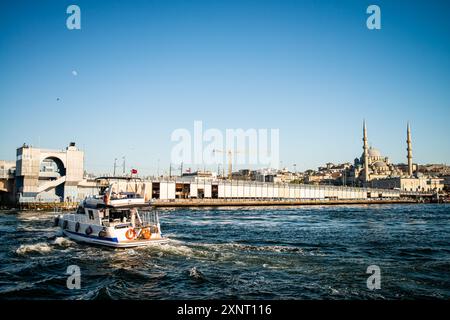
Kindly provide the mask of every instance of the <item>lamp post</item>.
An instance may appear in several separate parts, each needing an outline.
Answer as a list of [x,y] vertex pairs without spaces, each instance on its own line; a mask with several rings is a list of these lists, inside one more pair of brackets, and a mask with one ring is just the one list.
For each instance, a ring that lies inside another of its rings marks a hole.
[[160,163],[160,159],[158,157],[157,164],[157,174],[159,180],[160,174],[159,167]]

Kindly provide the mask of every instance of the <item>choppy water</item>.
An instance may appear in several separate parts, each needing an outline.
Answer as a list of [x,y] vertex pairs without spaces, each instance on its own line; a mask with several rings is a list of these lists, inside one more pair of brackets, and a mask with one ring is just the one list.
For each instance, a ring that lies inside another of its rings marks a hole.
[[[63,237],[58,229],[52,226],[52,213],[26,212],[15,214],[0,211],[0,299],[7,299],[211,299],[371,299],[450,298],[450,205],[375,205],[369,206],[336,206],[284,208],[245,208],[160,210],[161,227],[164,234],[172,239],[171,243],[136,249],[111,249],[76,243]],[[381,269],[381,290],[369,291],[366,285],[366,270],[369,265],[378,265]],[[81,269],[81,289],[69,290],[66,286],[66,270],[69,265],[78,265]]]

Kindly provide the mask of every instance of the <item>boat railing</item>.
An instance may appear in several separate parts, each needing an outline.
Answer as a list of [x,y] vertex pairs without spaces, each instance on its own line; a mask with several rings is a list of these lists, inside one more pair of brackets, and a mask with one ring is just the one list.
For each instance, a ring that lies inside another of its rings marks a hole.
[[159,223],[159,219],[157,213],[153,211],[140,211],[139,214],[141,220],[143,225],[146,226],[151,226],[156,225]]

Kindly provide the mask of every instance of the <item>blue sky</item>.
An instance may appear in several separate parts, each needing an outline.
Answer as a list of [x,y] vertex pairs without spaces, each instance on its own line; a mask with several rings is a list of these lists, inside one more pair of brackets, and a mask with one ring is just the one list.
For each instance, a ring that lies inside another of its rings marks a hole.
[[[16,148],[25,142],[34,146],[61,149],[74,140],[85,152],[86,170],[100,173],[111,171],[115,158],[127,157],[127,167],[136,167],[143,173],[156,173],[159,159],[161,173],[167,171],[172,146],[170,135],[177,128],[193,129],[193,120],[202,120],[205,128],[278,128],[280,132],[280,157],[285,167],[297,163],[297,169],[314,168],[326,162],[351,161],[362,152],[361,130],[363,117],[367,121],[370,144],[378,148],[394,162],[406,162],[406,121],[411,121],[414,161],[421,163],[447,163],[450,158],[448,127],[450,112],[450,4],[446,1],[249,1],[171,1],[134,1],[2,1],[0,5],[0,159],[14,160]],[[366,29],[366,9],[372,3],[381,7],[382,30]],[[81,30],[68,30],[66,9],[72,3],[81,7]]]

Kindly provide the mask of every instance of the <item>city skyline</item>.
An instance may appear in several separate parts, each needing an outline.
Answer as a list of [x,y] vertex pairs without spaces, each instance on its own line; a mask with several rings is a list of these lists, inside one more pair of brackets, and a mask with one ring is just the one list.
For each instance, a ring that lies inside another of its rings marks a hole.
[[[183,173],[204,172],[217,172],[218,175],[229,176],[231,167],[234,174],[241,170],[253,172],[259,171],[264,172],[268,170],[271,172],[282,172],[286,170],[293,173],[305,173],[311,171],[315,172],[320,171],[330,166],[334,167],[349,166],[349,168],[357,168],[361,163],[364,164],[364,180],[368,180],[367,172],[372,172],[373,169],[368,170],[367,166],[370,162],[366,156],[367,154],[376,155],[374,162],[381,160],[389,162],[383,166],[390,166],[389,157],[382,156],[379,150],[368,143],[367,127],[365,119],[363,122],[362,147],[363,151],[362,154],[353,159],[354,165],[351,160],[338,163],[336,162],[324,161],[315,168],[307,168],[299,171],[296,163],[283,165],[283,161],[280,161],[280,166],[277,168],[261,165],[241,164],[237,165],[233,162],[233,166],[229,167],[226,159],[219,163],[206,165],[193,165],[189,163],[171,163],[166,166],[161,166],[158,160],[156,172],[144,174],[135,166],[126,164],[126,156],[115,158],[112,167],[107,170],[100,172],[85,170],[85,174],[99,176],[105,175],[120,176],[133,174],[137,176],[179,176]],[[393,176],[404,175],[409,176],[413,176],[415,172],[419,172],[419,166],[432,166],[441,165],[447,168],[447,163],[418,163],[413,161],[412,148],[413,141],[411,137],[411,127],[408,121],[406,128],[406,141],[407,161],[402,161],[391,164],[395,166],[399,165],[406,167],[405,172],[398,171],[392,172]],[[58,152],[64,152],[69,148],[76,146],[76,142],[71,142],[68,147],[52,150]],[[34,146],[24,143],[18,150],[24,147],[31,148]],[[33,147],[37,149],[53,151],[46,148]],[[236,153],[232,160],[236,161]],[[383,174],[390,176],[389,172]],[[227,158],[226,152],[223,157]],[[82,160],[85,162],[85,155]]]
[[50,2],[46,3],[25,2],[9,4],[0,14],[0,70],[0,108],[2,116],[0,159],[14,160],[15,149],[24,144],[59,150],[73,141],[85,152],[86,170],[97,173],[112,171],[114,159],[126,156],[127,168],[135,167],[143,174],[155,174],[158,169],[168,171],[172,143],[169,135],[179,127],[191,130],[194,120],[202,120],[207,128],[229,129],[270,128],[280,129],[280,161],[291,170],[294,163],[298,171],[315,168],[327,162],[350,162],[361,154],[361,121],[366,120],[369,133],[369,145],[379,149],[396,163],[406,163],[406,122],[411,123],[413,163],[447,163],[450,156],[450,143],[445,139],[450,97],[449,84],[450,23],[446,17],[448,3],[394,2],[380,1],[382,30],[368,30],[365,24],[369,2],[345,1],[340,3],[307,1],[258,2],[254,1],[174,1],[134,2],[132,7],[120,2],[98,2],[76,1],[81,9],[81,30],[66,29],[67,3]]

